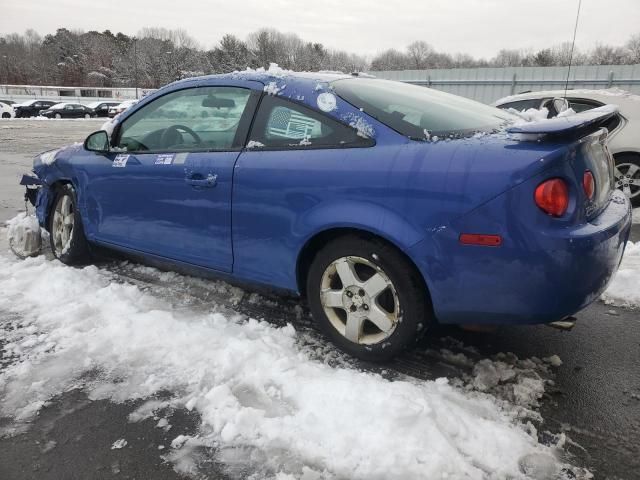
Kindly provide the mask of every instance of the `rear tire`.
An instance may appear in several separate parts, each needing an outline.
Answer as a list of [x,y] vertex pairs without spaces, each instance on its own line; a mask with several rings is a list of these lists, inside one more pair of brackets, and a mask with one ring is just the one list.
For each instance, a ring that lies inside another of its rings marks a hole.
[[66,184],[59,187],[49,215],[49,236],[51,249],[55,257],[65,264],[72,265],[87,264],[90,260],[90,254],[88,244],[84,232],[81,217],[77,207],[75,191],[71,185]]
[[3,119],[7,119],[11,118],[11,115],[9,113],[5,112],[2,113],[2,117]]
[[640,156],[632,153],[623,153],[615,156],[616,169],[614,173],[615,176],[616,188],[622,191],[629,198],[633,208],[640,208]]
[[432,318],[431,308],[425,287],[416,269],[397,249],[380,240],[352,235],[331,241],[317,253],[311,264],[307,278],[306,292],[311,313],[322,331],[342,350],[358,358],[369,361],[385,361],[400,353],[423,335]]

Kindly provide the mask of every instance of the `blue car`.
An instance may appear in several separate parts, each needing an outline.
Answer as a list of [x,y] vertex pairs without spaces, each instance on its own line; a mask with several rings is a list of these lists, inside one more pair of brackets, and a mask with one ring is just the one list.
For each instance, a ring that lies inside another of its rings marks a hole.
[[508,112],[427,88],[361,76],[269,70],[207,76],[179,81],[160,89],[120,115],[108,129],[90,134],[85,143],[42,154],[34,159],[34,176],[23,181],[40,186],[30,190],[40,224],[50,232],[52,253],[67,265],[88,262],[95,247],[110,248],[156,266],[304,296],[318,325],[335,344],[352,355],[371,360],[389,359],[420,337],[435,321],[447,324],[528,324],[556,322],[571,316],[598,298],[618,268],[631,228],[630,202],[615,190],[612,158],[606,146],[607,124],[616,110],[605,108],[545,122],[519,125]]

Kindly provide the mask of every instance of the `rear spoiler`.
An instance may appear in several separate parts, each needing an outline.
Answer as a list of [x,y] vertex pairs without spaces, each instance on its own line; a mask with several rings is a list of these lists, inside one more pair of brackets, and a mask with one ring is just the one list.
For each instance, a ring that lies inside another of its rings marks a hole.
[[539,135],[541,134],[552,135],[558,135],[573,134],[590,128],[594,130],[603,124],[618,113],[619,109],[616,105],[610,104],[581,112],[574,115],[524,123],[512,126],[506,129],[507,133]]

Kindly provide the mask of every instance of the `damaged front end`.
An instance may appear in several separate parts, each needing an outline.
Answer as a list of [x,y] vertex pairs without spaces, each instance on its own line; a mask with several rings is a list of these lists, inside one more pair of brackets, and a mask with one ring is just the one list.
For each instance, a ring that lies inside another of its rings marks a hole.
[[52,186],[60,177],[61,173],[56,162],[58,154],[64,149],[58,149],[40,153],[34,159],[32,173],[23,175],[19,183],[25,187],[25,192],[24,196],[25,202],[29,202],[35,208],[36,216],[41,227],[48,231],[47,217],[54,194]]
[[[8,234],[9,245],[14,254],[21,258],[25,258],[39,255],[42,249],[42,239],[41,228],[47,229],[47,214],[51,200],[52,188],[47,184],[46,179],[52,172],[50,167],[55,159],[56,151],[49,151],[34,157],[33,173],[22,175],[19,184],[25,187],[24,199],[25,203],[25,212],[17,216],[8,222],[9,229]],[[35,215],[29,213],[29,203],[35,208]]]

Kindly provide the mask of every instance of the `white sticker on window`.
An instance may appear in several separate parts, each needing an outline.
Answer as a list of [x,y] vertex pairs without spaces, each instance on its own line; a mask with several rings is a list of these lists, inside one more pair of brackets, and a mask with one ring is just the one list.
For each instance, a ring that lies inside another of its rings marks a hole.
[[182,152],[184,153],[179,153],[175,155],[173,162],[175,164],[184,164],[189,154],[188,152]]
[[156,165],[168,165],[172,164],[175,156],[175,154],[159,154],[156,159],[155,162]]
[[318,95],[317,100],[317,104],[319,109],[325,112],[333,111],[336,107],[336,103],[337,103],[335,95],[333,93],[325,92]]
[[112,167],[123,168],[126,166],[129,156],[130,155],[123,155],[121,154],[116,156],[112,164]]

